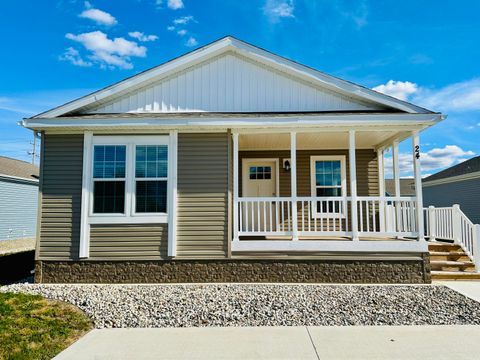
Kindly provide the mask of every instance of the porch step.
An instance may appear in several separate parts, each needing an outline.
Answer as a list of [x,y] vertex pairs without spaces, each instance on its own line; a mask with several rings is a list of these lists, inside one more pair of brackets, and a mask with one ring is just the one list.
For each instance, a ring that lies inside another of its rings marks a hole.
[[470,272],[447,271],[431,271],[431,274],[432,280],[460,280],[464,281],[469,280],[480,280],[480,273]]
[[474,264],[465,252],[459,245],[448,242],[429,242],[428,246],[430,255],[430,262],[432,279],[441,280],[480,280],[480,273],[476,273]]

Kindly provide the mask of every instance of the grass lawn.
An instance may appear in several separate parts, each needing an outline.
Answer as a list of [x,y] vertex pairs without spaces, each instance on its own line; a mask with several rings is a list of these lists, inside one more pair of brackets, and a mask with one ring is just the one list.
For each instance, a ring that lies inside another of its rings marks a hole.
[[80,310],[72,305],[56,301],[48,300],[36,295],[5,293],[0,293],[0,359],[50,359],[68,346],[92,328],[92,323]]

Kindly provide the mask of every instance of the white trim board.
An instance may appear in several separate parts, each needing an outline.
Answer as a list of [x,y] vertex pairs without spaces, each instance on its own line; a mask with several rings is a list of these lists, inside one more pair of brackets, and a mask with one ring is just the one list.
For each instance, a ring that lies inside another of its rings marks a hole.
[[399,100],[372,90],[332,76],[271,53],[260,48],[228,36],[170,61],[83,97],[35,116],[35,118],[58,117],[102,101],[102,102],[124,93],[143,86],[166,77],[174,73],[227,52],[232,51],[277,70],[281,71],[319,86],[359,100],[371,102],[387,107],[411,113],[426,113],[428,110],[407,102]]
[[476,179],[480,178],[480,171],[476,171],[478,172],[474,172],[445,178],[435,180],[427,181],[424,180],[422,183],[422,187],[427,187],[444,184],[452,183],[469,180]]

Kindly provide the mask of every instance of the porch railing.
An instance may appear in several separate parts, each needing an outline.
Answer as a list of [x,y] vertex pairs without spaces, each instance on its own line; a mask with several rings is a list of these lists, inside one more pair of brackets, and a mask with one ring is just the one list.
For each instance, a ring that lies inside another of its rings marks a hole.
[[[360,236],[381,236],[414,237],[418,236],[416,220],[416,204],[415,197],[357,197],[358,230]],[[293,236],[294,229],[293,198],[289,197],[244,197],[238,199],[238,217],[238,236]],[[328,236],[351,236],[351,197],[296,197],[296,205],[297,235],[301,237],[313,236],[317,237]]]
[[435,207],[431,206],[424,209],[425,229],[425,235],[430,241],[438,240],[450,240],[459,245],[468,256],[474,264],[477,272],[480,272],[480,225],[472,222],[462,211],[459,205],[454,205],[451,207]]

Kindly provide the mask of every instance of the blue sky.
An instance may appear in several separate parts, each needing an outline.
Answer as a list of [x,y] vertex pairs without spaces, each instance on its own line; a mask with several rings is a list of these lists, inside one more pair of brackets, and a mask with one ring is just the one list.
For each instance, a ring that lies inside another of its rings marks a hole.
[[[0,42],[4,50],[0,59],[0,155],[27,160],[32,133],[16,125],[16,121],[55,106],[149,68],[226,35],[231,35],[281,55],[331,74],[448,114],[448,119],[422,134],[422,167],[426,175],[480,153],[480,69],[477,62],[480,57],[480,23],[477,18],[480,11],[480,1],[386,0],[295,0],[203,1],[193,0],[93,0],[89,2],[70,0],[18,0],[0,2]],[[401,166],[403,175],[410,174],[411,162],[408,144],[402,144]]]

